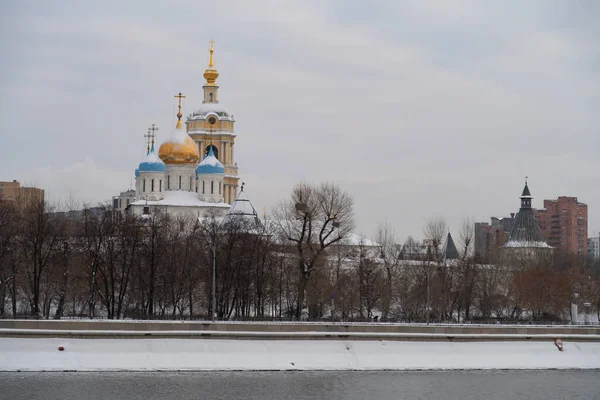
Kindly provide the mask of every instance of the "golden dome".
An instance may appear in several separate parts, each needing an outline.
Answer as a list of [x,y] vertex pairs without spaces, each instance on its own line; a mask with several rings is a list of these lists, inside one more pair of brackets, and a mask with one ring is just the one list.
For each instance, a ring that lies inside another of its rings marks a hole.
[[173,132],[170,139],[164,142],[159,149],[159,158],[166,164],[198,164],[200,157],[199,151],[195,143],[182,127],[181,121],[179,120],[176,128]]
[[216,86],[215,82],[219,75],[218,71],[213,68],[209,68],[205,70],[204,75],[203,75],[206,80],[206,86]]
[[219,75],[218,71],[214,67],[214,62],[213,58],[214,50],[214,42],[212,39],[210,42],[210,48],[209,67],[205,71],[203,76],[206,80],[206,86],[218,86],[215,82]]

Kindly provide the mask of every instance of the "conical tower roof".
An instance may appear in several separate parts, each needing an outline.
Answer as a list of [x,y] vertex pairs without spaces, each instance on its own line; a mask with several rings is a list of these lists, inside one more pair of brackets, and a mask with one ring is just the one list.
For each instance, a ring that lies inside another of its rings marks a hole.
[[521,197],[521,207],[516,217],[509,240],[505,247],[549,247],[546,243],[542,233],[538,222],[535,217],[531,204],[532,197],[526,181]]
[[456,259],[460,258],[458,251],[452,237],[450,232],[448,232],[448,233],[444,247],[444,258],[448,260]]
[[244,190],[244,185],[243,183],[240,192],[235,200],[231,206],[225,218],[227,220],[231,221],[236,219],[240,219],[244,220],[249,221],[256,224],[256,226],[261,226],[261,222],[259,217],[254,207],[247,196]]

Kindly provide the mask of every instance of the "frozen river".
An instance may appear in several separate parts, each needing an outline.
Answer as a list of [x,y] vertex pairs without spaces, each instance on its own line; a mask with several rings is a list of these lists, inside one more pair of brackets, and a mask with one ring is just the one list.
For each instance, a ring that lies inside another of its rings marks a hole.
[[111,373],[85,372],[8,372],[0,373],[0,399],[45,399],[101,399],[128,400],[145,399],[266,400],[305,399],[341,400],[386,399],[468,400],[533,399],[555,400],[564,399],[600,399],[600,370],[577,370],[503,371],[454,371],[376,372],[140,372],[136,373],[120,372]]

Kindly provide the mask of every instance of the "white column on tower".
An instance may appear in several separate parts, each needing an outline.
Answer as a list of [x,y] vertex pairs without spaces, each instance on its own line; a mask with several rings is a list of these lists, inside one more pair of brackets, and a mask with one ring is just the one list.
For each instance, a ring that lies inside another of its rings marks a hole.
[[227,154],[227,143],[226,141],[222,141],[223,155],[222,162],[225,167],[227,164],[228,155]]
[[228,149],[228,155],[229,165],[232,165],[232,150],[233,142],[229,141],[231,142],[228,142],[227,151]]

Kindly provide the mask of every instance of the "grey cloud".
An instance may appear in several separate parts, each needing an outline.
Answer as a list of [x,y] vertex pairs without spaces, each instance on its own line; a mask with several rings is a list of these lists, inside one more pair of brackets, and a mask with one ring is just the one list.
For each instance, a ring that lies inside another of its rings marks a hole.
[[152,122],[160,126],[159,139],[175,124],[173,95],[181,90],[188,95],[187,113],[200,104],[208,38],[217,40],[216,62],[220,72],[221,100],[237,117],[237,151],[242,177],[258,210],[275,205],[298,181],[336,180],[355,196],[358,228],[370,235],[379,221],[388,219],[402,240],[409,234],[420,237],[427,217],[444,214],[455,229],[463,217],[483,218],[515,212],[524,175],[530,175],[535,206],[541,206],[542,199],[573,194],[590,205],[590,232],[600,230],[598,162],[598,70],[590,67],[597,59],[597,36],[589,35],[594,25],[562,20],[536,3],[515,14],[516,3],[461,2],[448,10],[439,3],[378,2],[373,11],[343,2],[227,2],[219,3],[173,2],[166,8],[157,2],[125,3],[71,7],[67,2],[32,10],[10,9],[20,23],[0,47],[12,60],[0,68],[2,91],[0,117],[0,146],[17,150],[0,159],[0,169],[11,175],[0,178],[36,180],[58,196],[70,193],[87,201],[103,201],[127,187],[144,148],[142,135]]

